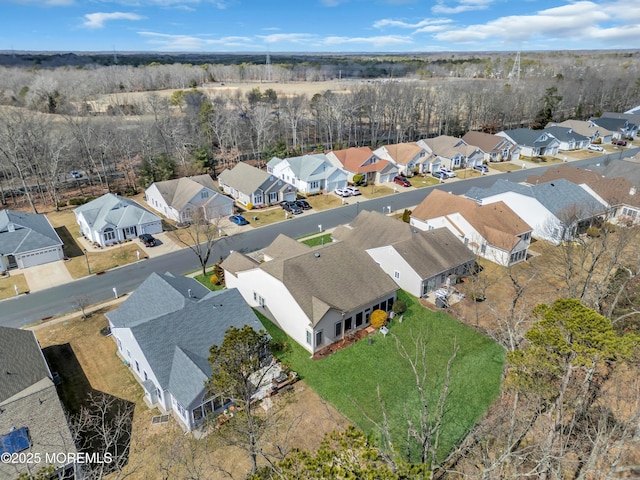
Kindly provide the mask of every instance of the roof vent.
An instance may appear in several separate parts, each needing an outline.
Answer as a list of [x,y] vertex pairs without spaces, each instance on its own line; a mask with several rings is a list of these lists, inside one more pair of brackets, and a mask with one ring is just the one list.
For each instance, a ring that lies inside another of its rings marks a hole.
[[629,194],[631,195],[635,195],[637,192],[637,190],[635,186],[634,186],[630,188]]
[[14,223],[8,223],[7,228],[8,232],[13,232],[15,231],[15,227]]
[[317,252],[314,254],[315,258],[319,258],[320,257],[320,253],[318,252]]
[[192,298],[192,291],[189,287],[188,292],[188,298]]

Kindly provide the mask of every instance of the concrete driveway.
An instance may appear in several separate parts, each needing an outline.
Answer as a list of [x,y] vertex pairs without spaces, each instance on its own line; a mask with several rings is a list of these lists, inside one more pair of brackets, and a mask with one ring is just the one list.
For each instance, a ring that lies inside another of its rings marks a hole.
[[73,280],[63,260],[58,261],[31,267],[21,270],[29,287],[29,291],[33,293],[38,291],[43,290],[66,283],[72,282]]

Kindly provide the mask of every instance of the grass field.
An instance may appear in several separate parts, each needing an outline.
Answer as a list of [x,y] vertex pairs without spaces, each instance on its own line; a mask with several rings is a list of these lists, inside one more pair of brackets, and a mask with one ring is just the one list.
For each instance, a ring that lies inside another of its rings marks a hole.
[[0,300],[10,298],[16,296],[15,288],[17,285],[19,293],[24,293],[29,290],[29,288],[24,275],[22,274],[12,274],[12,275],[5,277],[0,278]]
[[311,247],[328,244],[332,242],[332,234],[325,234],[323,235],[315,236],[307,239],[299,240],[303,243]]
[[365,432],[377,432],[371,419],[382,425],[383,415],[376,393],[378,386],[385,407],[393,439],[400,449],[404,449],[407,427],[406,418],[416,419],[420,405],[414,377],[409,365],[398,353],[395,337],[413,354],[414,339],[424,337],[427,353],[427,391],[429,408],[434,407],[443,388],[446,366],[456,343],[459,347],[459,352],[453,364],[450,394],[442,430],[440,454],[441,459],[457,444],[480,417],[499,393],[504,357],[504,350],[492,341],[443,313],[435,313],[422,307],[415,298],[401,292],[399,297],[407,302],[408,308],[401,323],[394,319],[389,327],[390,333],[385,337],[378,333],[372,337],[372,343],[362,340],[321,360],[311,360],[308,352],[290,339],[274,325],[263,319],[265,327],[274,339],[284,342],[287,346],[277,356],[298,373],[313,389]]

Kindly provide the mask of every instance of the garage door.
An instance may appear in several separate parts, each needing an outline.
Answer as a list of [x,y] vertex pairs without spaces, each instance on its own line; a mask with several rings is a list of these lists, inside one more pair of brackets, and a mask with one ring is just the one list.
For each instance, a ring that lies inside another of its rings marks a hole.
[[61,259],[61,255],[58,248],[51,248],[53,249],[48,249],[30,253],[21,256],[17,258],[19,268],[27,268],[32,266],[39,265],[59,260]]

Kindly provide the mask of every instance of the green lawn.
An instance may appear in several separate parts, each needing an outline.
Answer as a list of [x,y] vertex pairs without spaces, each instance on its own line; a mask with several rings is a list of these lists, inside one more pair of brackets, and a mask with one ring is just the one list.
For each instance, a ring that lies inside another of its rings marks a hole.
[[499,393],[505,351],[499,345],[443,313],[434,313],[422,307],[415,298],[401,291],[399,297],[408,303],[402,324],[395,319],[389,327],[390,333],[386,338],[379,333],[372,335],[372,345],[365,339],[322,360],[312,361],[308,352],[286,336],[282,331],[261,316],[263,324],[272,337],[287,344],[283,352],[277,352],[278,357],[300,375],[308,385],[339,410],[356,425],[367,433],[376,430],[367,416],[382,424],[382,413],[376,392],[378,385],[386,409],[393,438],[399,454],[404,454],[407,417],[415,419],[419,406],[419,400],[415,385],[415,379],[407,362],[400,357],[393,335],[397,337],[411,353],[413,343],[412,338],[422,335],[426,337],[429,405],[434,406],[442,389],[447,362],[452,354],[454,338],[460,349],[452,369],[451,392],[441,439],[440,456],[441,460],[476,422]]
[[203,275],[201,274],[194,277],[194,279],[201,283],[206,287],[211,290],[220,290],[225,288],[224,285],[211,284],[210,279],[214,274],[212,269],[207,272],[207,275]]
[[322,235],[316,236],[303,240],[299,240],[303,243],[311,247],[332,243],[332,234],[324,234]]

